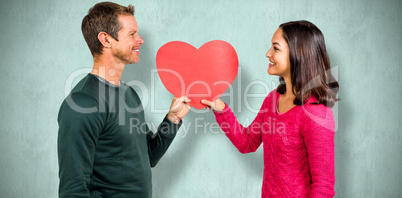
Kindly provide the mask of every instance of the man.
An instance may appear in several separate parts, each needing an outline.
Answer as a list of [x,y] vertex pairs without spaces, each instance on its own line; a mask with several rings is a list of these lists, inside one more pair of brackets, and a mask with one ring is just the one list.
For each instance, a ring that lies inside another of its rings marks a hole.
[[154,167],[168,148],[181,124],[181,119],[188,113],[190,100],[186,97],[174,98],[168,113],[155,134],[151,132],[145,122],[143,109],[138,96],[132,88],[119,80],[126,64],[133,64],[139,61],[140,47],[144,42],[138,33],[138,28],[132,5],[125,7],[109,2],[102,2],[92,7],[82,21],[82,32],[93,56],[94,61],[93,70],[77,84],[63,102],[60,108],[58,119],[59,126],[58,139],[59,177],[60,177],[59,197],[151,197],[152,192],[151,173],[150,167]]

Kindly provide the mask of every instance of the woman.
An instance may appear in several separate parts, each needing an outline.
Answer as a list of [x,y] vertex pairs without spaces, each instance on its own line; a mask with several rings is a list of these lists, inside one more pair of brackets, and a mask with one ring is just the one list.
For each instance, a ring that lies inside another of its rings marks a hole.
[[334,187],[335,180],[334,169],[334,133],[335,125],[331,108],[337,100],[336,96],[339,86],[330,72],[330,64],[325,45],[323,34],[315,25],[307,21],[293,21],[281,25],[274,34],[272,40],[272,45],[266,55],[270,62],[268,70],[268,74],[280,76],[280,84],[277,89],[268,94],[255,120],[246,128],[239,123],[228,106],[219,99],[213,102],[203,99],[202,103],[213,109],[217,122],[230,140],[238,149],[242,153],[254,152],[263,142],[264,158],[264,170],[262,190],[262,197],[331,197],[335,196]]

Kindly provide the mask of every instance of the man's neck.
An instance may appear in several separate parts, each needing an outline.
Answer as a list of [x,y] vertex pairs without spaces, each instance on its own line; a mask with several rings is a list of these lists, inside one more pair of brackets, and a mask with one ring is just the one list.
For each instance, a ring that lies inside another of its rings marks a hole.
[[116,62],[113,58],[97,57],[95,58],[94,59],[94,64],[91,73],[92,74],[96,75],[104,79],[110,83],[115,85],[118,86],[120,85],[120,81],[124,68],[125,64],[121,63],[122,64],[116,63]]

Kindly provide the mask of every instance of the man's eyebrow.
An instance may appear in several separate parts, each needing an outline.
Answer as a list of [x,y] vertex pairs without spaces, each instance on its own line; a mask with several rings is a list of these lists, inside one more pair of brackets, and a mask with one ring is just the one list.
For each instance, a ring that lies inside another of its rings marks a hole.
[[275,45],[276,44],[280,46],[281,46],[278,42],[274,42],[271,44]]

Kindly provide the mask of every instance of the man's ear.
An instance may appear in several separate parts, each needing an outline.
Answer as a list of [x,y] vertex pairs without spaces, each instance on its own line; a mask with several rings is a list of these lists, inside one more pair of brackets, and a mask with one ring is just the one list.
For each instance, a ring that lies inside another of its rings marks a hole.
[[105,32],[100,32],[98,35],[98,39],[105,48],[110,48],[111,46],[111,41],[112,37],[108,34]]

